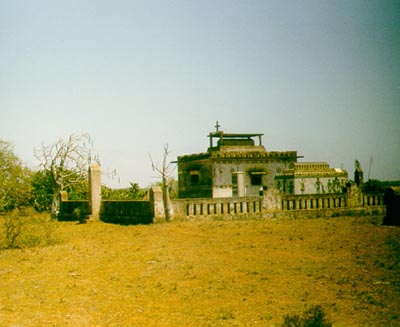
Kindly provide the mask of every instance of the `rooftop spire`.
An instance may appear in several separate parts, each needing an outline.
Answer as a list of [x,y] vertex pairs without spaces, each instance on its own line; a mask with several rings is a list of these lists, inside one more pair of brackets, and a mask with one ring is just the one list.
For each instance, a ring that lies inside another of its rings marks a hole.
[[219,127],[221,127],[221,126],[218,121],[217,119],[215,127],[216,129],[217,134],[219,131]]

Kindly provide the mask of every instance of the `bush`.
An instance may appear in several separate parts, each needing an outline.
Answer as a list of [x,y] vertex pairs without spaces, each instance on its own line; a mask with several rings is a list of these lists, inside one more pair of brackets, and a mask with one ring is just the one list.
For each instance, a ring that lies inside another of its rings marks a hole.
[[12,210],[21,206],[29,206],[32,199],[31,196],[30,188],[31,171],[23,165],[21,160],[14,154],[13,145],[6,141],[0,139],[0,213],[5,212],[11,212]]
[[384,192],[385,188],[384,183],[378,180],[372,179],[370,179],[362,185],[362,192],[366,194],[373,195],[382,195]]
[[17,247],[18,241],[21,236],[22,230],[23,220],[19,216],[19,212],[16,208],[12,213],[8,214],[5,215],[4,222],[5,243],[5,247],[8,248],[13,248]]
[[21,210],[15,209],[14,211],[3,216],[4,218],[0,220],[0,231],[1,235],[0,244],[0,248],[26,248],[38,246],[47,246],[57,242],[56,232],[57,226],[57,222],[51,219],[48,214],[38,214],[33,211],[35,210],[25,209]]
[[75,221],[76,220],[80,222],[78,223],[84,223],[86,222],[85,217],[81,209],[79,208],[75,208],[73,211],[72,215]]
[[298,315],[286,315],[284,318],[284,322],[283,326],[286,327],[331,327],[332,323],[327,320],[323,311],[320,305],[313,306],[304,312],[302,318]]

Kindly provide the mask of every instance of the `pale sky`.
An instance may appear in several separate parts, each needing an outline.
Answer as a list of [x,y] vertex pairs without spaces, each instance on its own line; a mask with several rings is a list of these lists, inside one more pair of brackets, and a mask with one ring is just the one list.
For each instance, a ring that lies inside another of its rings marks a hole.
[[207,136],[218,120],[223,131],[233,133],[264,133],[263,143],[267,150],[297,150],[303,161],[327,161],[331,167],[345,168],[352,179],[355,158],[361,162],[365,177],[387,180],[400,180],[400,1],[352,1],[184,0],[169,1],[99,0],[0,0],[0,138],[15,144],[15,152],[30,168],[35,166],[34,150],[43,144],[50,144],[73,133],[90,133],[104,171],[116,169],[120,179],[108,180],[104,177],[104,183],[114,187],[126,187],[131,181],[144,187],[158,180],[152,171],[148,153],[157,161],[161,161],[163,145],[168,142],[172,161],[181,155],[206,151],[209,143]]

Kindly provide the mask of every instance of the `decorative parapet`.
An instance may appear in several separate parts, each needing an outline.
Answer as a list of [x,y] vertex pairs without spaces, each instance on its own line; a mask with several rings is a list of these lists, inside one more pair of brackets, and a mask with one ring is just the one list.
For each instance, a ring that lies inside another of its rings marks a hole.
[[328,163],[324,162],[299,162],[301,163],[296,163],[294,164],[295,170],[309,171],[313,171],[317,170],[320,171],[329,170],[330,168]]
[[209,158],[216,159],[260,159],[275,160],[273,159],[282,160],[297,160],[297,151],[284,151],[280,152],[276,151],[239,151],[235,151],[217,151],[187,155],[178,157],[178,162],[182,163],[196,160],[211,159]]
[[221,159],[263,159],[274,160],[272,159],[286,160],[290,159],[297,160],[297,151],[274,152],[270,152],[244,151],[239,151],[225,152],[219,151],[217,152],[213,152],[211,157]]
[[198,153],[196,154],[192,154],[180,156],[178,156],[178,162],[183,163],[183,162],[187,162],[196,160],[200,160],[207,159],[210,157],[210,153]]
[[276,174],[276,178],[283,178],[306,177],[348,177],[348,173],[345,171],[336,171],[332,169],[328,171],[300,171],[286,170],[282,173],[280,174]]
[[282,173],[276,174],[275,178],[278,179],[305,177],[348,177],[347,171],[337,168],[330,168],[328,163],[323,162],[306,162],[302,163],[294,163],[294,167],[290,169],[284,169]]

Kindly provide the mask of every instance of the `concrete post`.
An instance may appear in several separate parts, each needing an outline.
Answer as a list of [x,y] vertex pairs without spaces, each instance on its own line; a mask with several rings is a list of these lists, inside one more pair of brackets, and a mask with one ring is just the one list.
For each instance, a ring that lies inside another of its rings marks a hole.
[[61,191],[60,194],[60,198],[61,202],[69,201],[68,200],[68,193],[65,191]]
[[281,195],[279,191],[274,189],[268,189],[263,195],[263,205],[262,209],[265,210],[283,210],[281,200]]
[[90,216],[90,220],[97,220],[99,219],[101,204],[101,170],[99,165],[92,163],[89,168],[89,209],[91,214]]
[[347,193],[348,198],[347,205],[349,208],[353,208],[358,207],[362,205],[362,194],[361,189],[355,184],[353,184],[348,188]]
[[236,172],[237,176],[237,181],[238,193],[238,197],[244,197],[245,195],[245,189],[244,176],[244,172]]
[[163,196],[161,187],[159,186],[153,186],[150,190],[149,198],[151,209],[152,207],[154,217],[153,221],[155,222],[159,219],[165,217],[164,212]]

